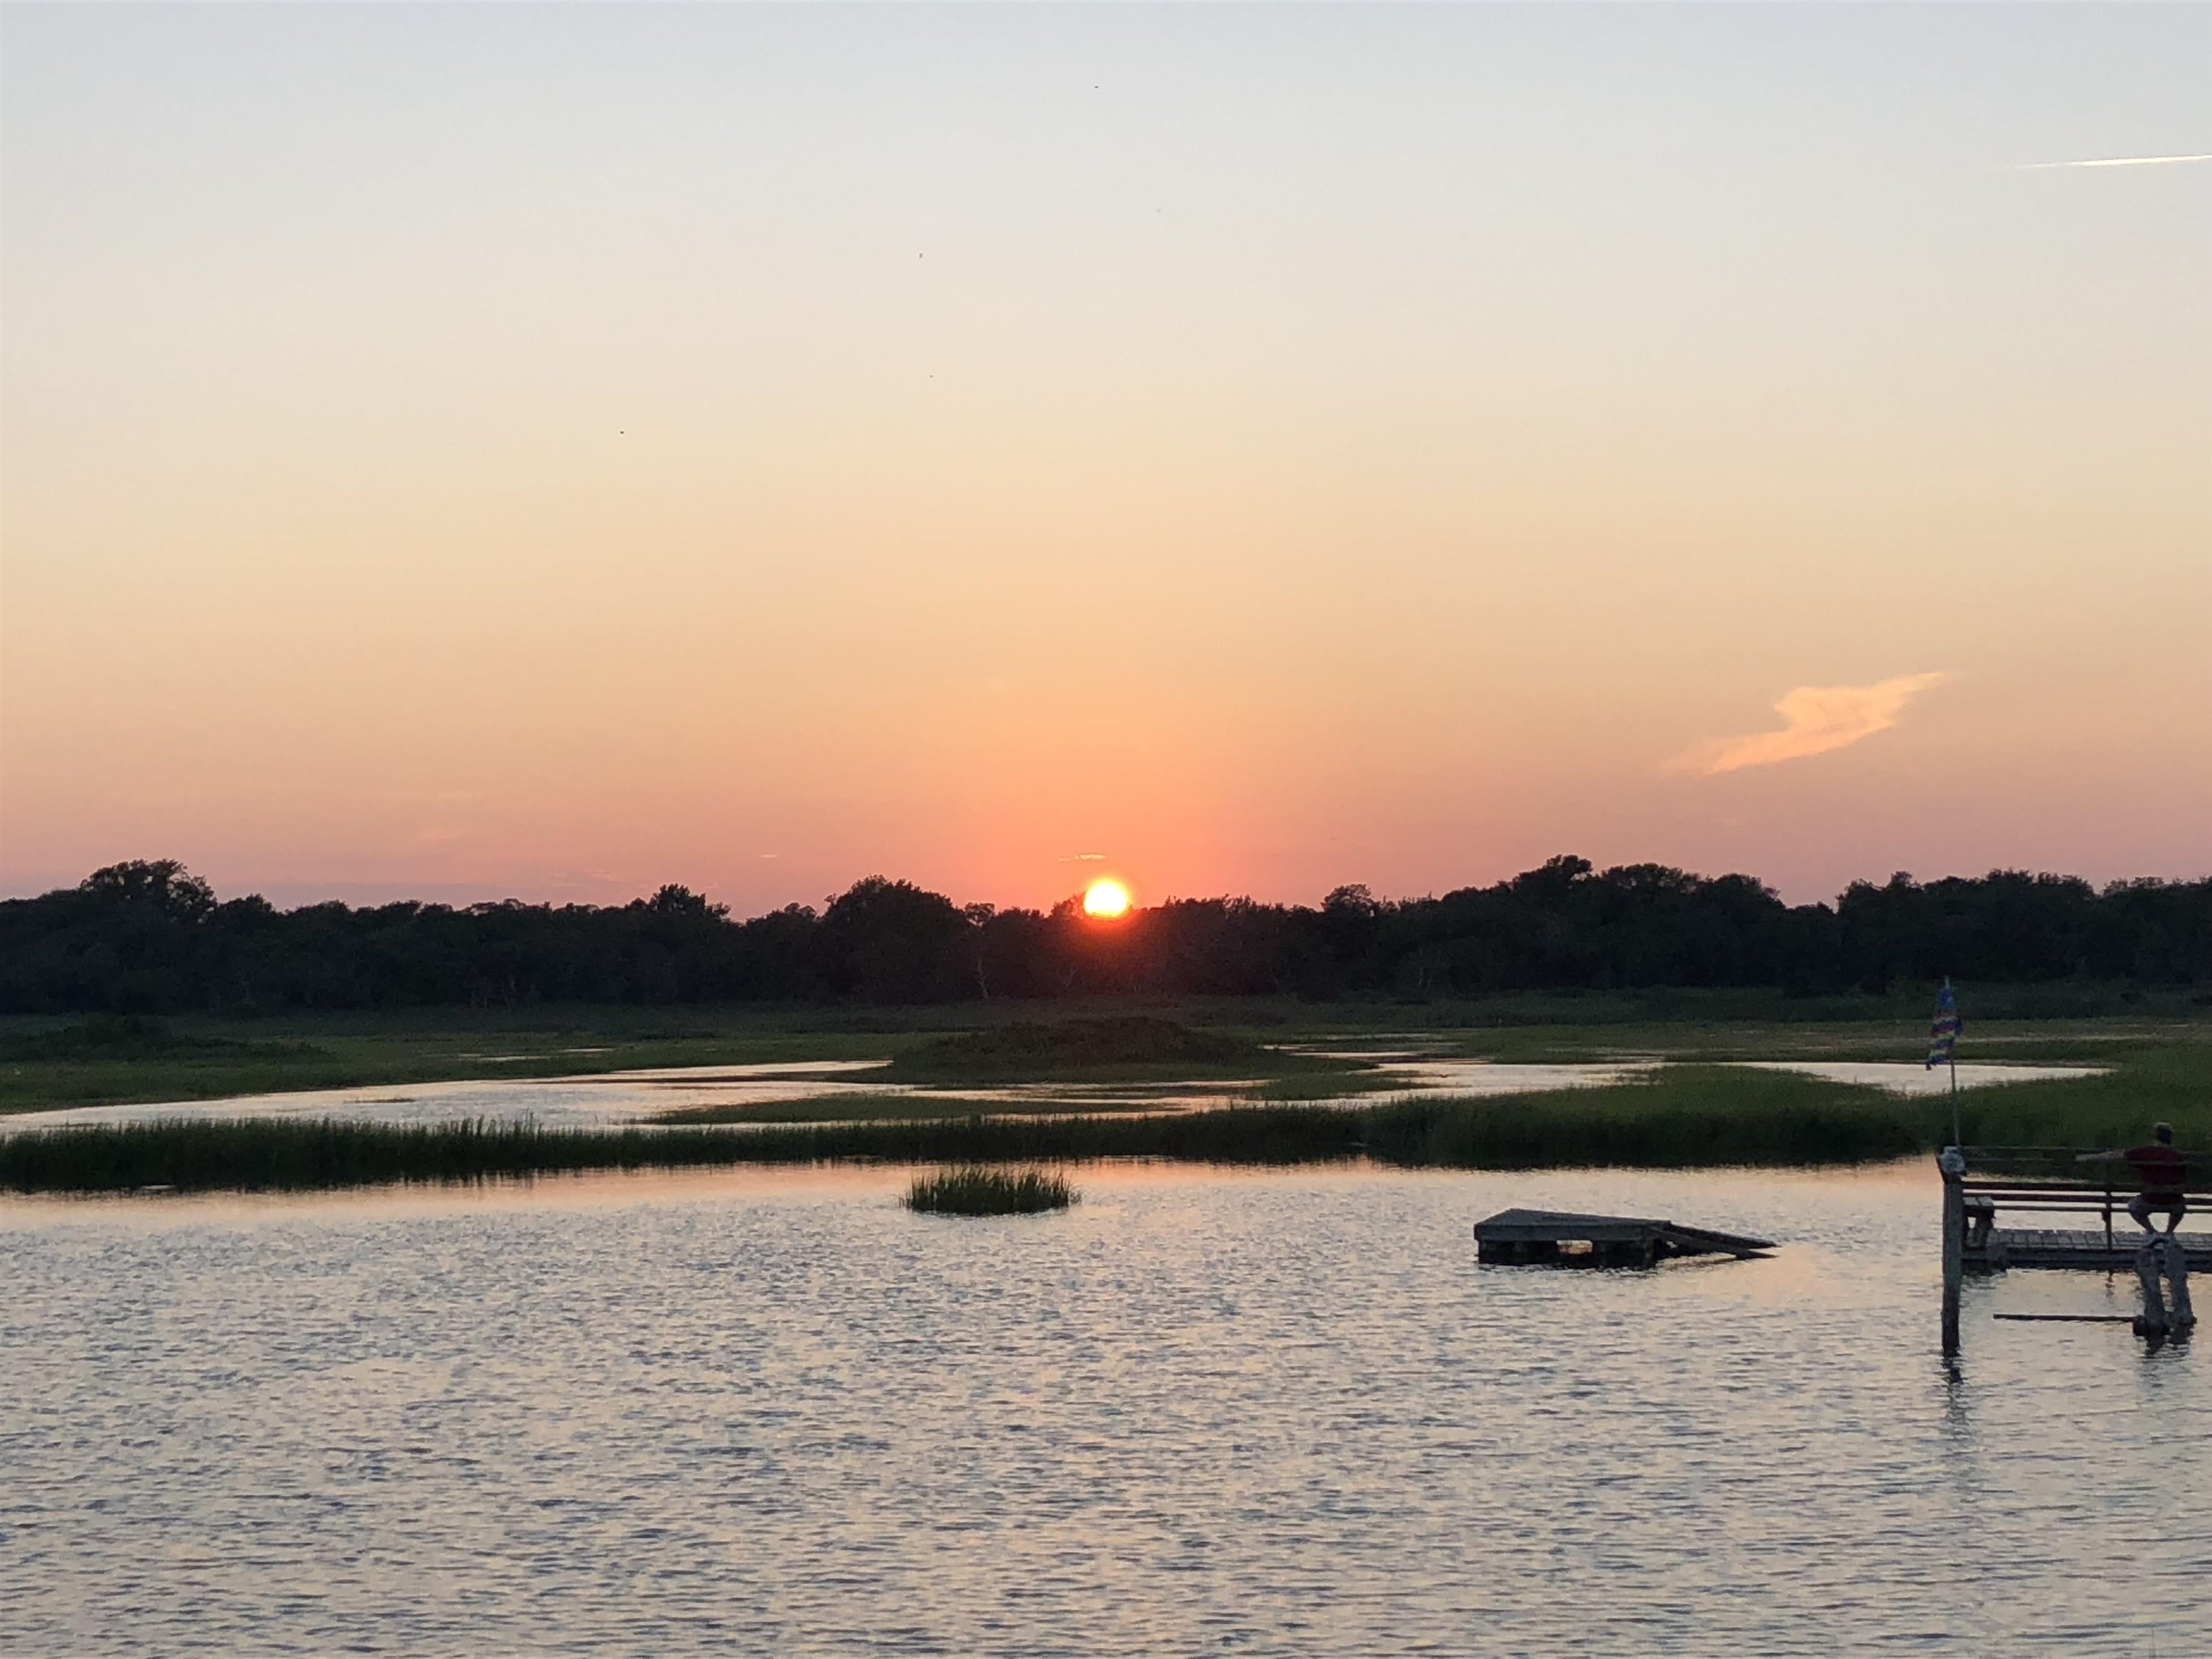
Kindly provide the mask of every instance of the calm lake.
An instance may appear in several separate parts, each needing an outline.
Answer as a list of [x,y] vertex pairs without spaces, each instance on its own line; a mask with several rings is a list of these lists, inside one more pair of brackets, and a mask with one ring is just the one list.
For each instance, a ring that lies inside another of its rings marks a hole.
[[[1991,1311],[2130,1311],[2131,1287],[2094,1274],[2014,1272],[1968,1285],[1964,1357],[1954,1372],[1938,1357],[1933,1171],[1921,1165],[1842,1174],[1316,1171],[1260,1175],[1146,1165],[1076,1171],[1085,1200],[1066,1215],[969,1222],[904,1212],[902,1170],[714,1172],[545,1181],[526,1188],[249,1200],[1,1200],[0,1651],[23,1653],[1401,1654],[2203,1653],[2212,1597],[2212,1389],[2204,1342],[2150,1352],[2122,1326],[1992,1323]],[[1477,1267],[1470,1224],[1512,1203],[1670,1217],[1790,1241],[1772,1261],[1674,1265],[1643,1274]]]

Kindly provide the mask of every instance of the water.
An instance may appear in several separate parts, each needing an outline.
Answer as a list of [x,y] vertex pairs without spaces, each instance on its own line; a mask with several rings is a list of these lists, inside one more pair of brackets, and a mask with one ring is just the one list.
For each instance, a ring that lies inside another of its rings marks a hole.
[[1752,1069],[1793,1072],[1834,1082],[1874,1087],[1895,1095],[1923,1097],[1948,1093],[1954,1080],[1960,1090],[2022,1082],[2105,1076],[2109,1066],[1972,1062],[1935,1068],[1918,1063],[1790,1060],[1730,1062]]
[[[901,1172],[738,1172],[550,1181],[532,1188],[316,1198],[1,1201],[0,1650],[16,1653],[1183,1654],[2203,1653],[2212,1560],[2200,1505],[2212,1486],[2212,1353],[2146,1347],[2120,1327],[1992,1323],[1991,1310],[2125,1310],[2127,1289],[2095,1274],[2016,1273],[1968,1286],[1964,1358],[1954,1374],[1936,1355],[1935,1182],[1922,1165],[1849,1175],[1312,1171],[1261,1176],[1151,1166],[1079,1171],[1086,1200],[1064,1216],[971,1222],[904,1213]],[[1677,1264],[1647,1274],[1476,1267],[1469,1224],[1511,1203],[1667,1216],[1790,1241],[1771,1261]]]
[[[1050,1083],[933,1088],[876,1081],[866,1076],[879,1062],[829,1060],[631,1071],[557,1079],[475,1080],[267,1094],[199,1101],[83,1107],[0,1117],[0,1134],[77,1124],[141,1122],[182,1118],[331,1117],[390,1123],[458,1121],[533,1122],[547,1127],[592,1127],[638,1122],[665,1111],[868,1095],[939,1096],[958,1102],[988,1101],[1026,1112],[1198,1110],[1250,1103],[1258,1083],[1212,1080],[1117,1085]],[[1492,1097],[1619,1083],[1656,1068],[1662,1061],[1632,1060],[1554,1064],[1509,1063],[1392,1051],[1356,1056],[1383,1063],[1398,1083],[1391,1097]],[[1949,1088],[1949,1075],[1914,1062],[1730,1061],[1755,1068],[1798,1072],[1905,1095],[1930,1095]],[[1976,1063],[1957,1067],[1960,1087],[2098,1075],[2103,1067]],[[1378,1097],[1370,1093],[1315,1104],[1366,1105]]]
[[598,1127],[633,1121],[673,1109],[808,1099],[864,1091],[863,1086],[840,1081],[840,1074],[870,1069],[879,1062],[827,1060],[622,1072],[551,1079],[485,1079],[302,1091],[194,1101],[71,1108],[0,1118],[0,1133],[75,1124],[143,1122],[184,1118],[337,1118],[398,1124],[455,1121],[534,1122],[546,1127]]

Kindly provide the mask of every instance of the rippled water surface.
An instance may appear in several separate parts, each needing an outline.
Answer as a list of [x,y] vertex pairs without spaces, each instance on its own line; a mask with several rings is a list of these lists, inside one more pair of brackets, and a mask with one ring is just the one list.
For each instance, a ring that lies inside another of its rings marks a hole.
[[[1319,1173],[1254,1176],[1146,1168],[1079,1172],[1086,1201],[1065,1216],[973,1222],[904,1213],[899,1172],[605,1177],[453,1196],[1,1202],[0,1650],[12,1653],[383,1653],[1720,1654],[2205,1652],[2212,1556],[2201,1506],[2212,1485],[2212,1346],[2148,1351],[2121,1326],[1992,1323],[1991,1310],[2126,1311],[2126,1286],[2089,1273],[2013,1273],[1969,1287],[1965,1356],[1954,1374],[1936,1357],[1933,1182],[1921,1168],[1855,1176]],[[1476,1267],[1469,1224],[1510,1203],[1671,1217],[1790,1241],[1774,1260],[1605,1273]]]

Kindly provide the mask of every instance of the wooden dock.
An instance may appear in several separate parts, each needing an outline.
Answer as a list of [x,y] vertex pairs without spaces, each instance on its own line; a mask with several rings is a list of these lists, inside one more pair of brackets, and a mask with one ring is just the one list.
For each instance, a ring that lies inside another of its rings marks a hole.
[[[1943,1185],[1942,1340],[1947,1357],[1960,1352],[1960,1284],[1966,1272],[1986,1273],[2014,1268],[2057,1268],[2135,1273],[2142,1288],[2143,1314],[2133,1322],[2136,1333],[2158,1341],[2185,1336],[2195,1324],[2188,1282],[2191,1269],[2212,1269],[2212,1235],[2197,1230],[2155,1238],[2134,1222],[2127,1208],[2144,1177],[2106,1153],[2069,1148],[1950,1146],[1936,1158]],[[2212,1176],[2201,1153],[2184,1158],[2178,1185],[2200,1212],[2212,1192]],[[2095,1218],[2094,1230],[1996,1225],[2000,1215],[2041,1220],[2057,1212]]]
[[1516,1208],[1503,1212],[1474,1224],[1480,1261],[1492,1264],[1605,1267],[1651,1267],[1662,1261],[1686,1256],[1725,1255],[1741,1259],[1756,1257],[1773,1248],[1771,1242],[1683,1225],[1668,1220],[1593,1215]]
[[[1966,1270],[1994,1271],[2011,1267],[2070,1267],[2102,1271],[2131,1271],[2148,1236],[2126,1211],[2137,1185],[2135,1173],[2124,1166],[2083,1164],[2071,1149],[1967,1147],[1962,1151],[1963,1168],[1946,1180],[1956,1182],[1960,1267]],[[2212,1233],[2189,1230],[2175,1235],[2190,1268],[2212,1267]],[[1996,1225],[2000,1216],[2027,1221],[2055,1218],[2054,1212],[2094,1219],[2094,1230]],[[2192,1170],[2189,1188],[2200,1211],[2206,1207],[2203,1172]]]

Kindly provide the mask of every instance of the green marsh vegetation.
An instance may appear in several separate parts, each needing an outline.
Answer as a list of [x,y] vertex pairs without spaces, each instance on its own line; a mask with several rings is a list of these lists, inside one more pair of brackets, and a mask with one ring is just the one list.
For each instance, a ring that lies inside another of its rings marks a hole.
[[[896,1073],[896,1080],[948,1084],[1035,1080],[1139,1081],[1235,1074],[1267,1080],[1355,1070],[1327,1058],[1278,1053],[1254,1038],[1289,1023],[1273,1008],[1246,1009],[1233,1000],[1171,1010],[1180,1016],[1081,1015],[1046,1026],[1171,1026],[1219,1045],[1215,1060],[1169,1061],[1124,1032],[1120,1044],[1037,1048],[1031,1037],[995,1042],[998,1030],[1037,1025],[1000,1007],[966,1006],[868,1009],[562,1006],[357,1011],[252,1018],[203,1015],[0,1018],[0,1115],[97,1104],[199,1100],[283,1092],[474,1079],[574,1077],[631,1070],[840,1060],[885,1062],[945,1038],[960,1044],[948,1054],[926,1054]],[[99,1034],[118,1027],[146,1034],[136,1042],[107,1042]],[[1255,1029],[1231,1023],[1249,1015],[1261,1022]]]
[[[252,1018],[185,1014],[137,1020],[154,1040],[111,1042],[90,1034],[133,1017],[0,1017],[0,1114],[106,1103],[193,1100],[290,1091],[472,1079],[568,1077],[646,1068],[908,1059],[897,1080],[944,1085],[1039,1079],[1036,1057],[982,1049],[976,1072],[959,1075],[962,1054],[915,1055],[935,1037],[985,1037],[1014,1025],[1040,1025],[1035,1005],[994,1003],[913,1008],[538,1006],[345,1011]],[[1923,1050],[1928,1014],[1924,996],[1837,998],[1813,1003],[1771,992],[1689,991],[1515,994],[1479,999],[1307,1004],[1286,998],[1193,998],[1144,1005],[1141,1015],[1237,1045],[1242,1059],[1194,1066],[1123,1059],[1098,1065],[1048,1055],[1061,1081],[1161,1081],[1178,1076],[1255,1079],[1257,1098],[1291,1101],[1389,1091],[1389,1071],[1285,1048],[1415,1048],[1504,1061],[1568,1062],[1633,1056],[1713,1060],[1790,1058],[1916,1060]],[[2070,1013],[2057,987],[1966,991],[1969,1059],[2098,1060],[2151,1042],[2201,1039],[2212,1020],[2183,993],[2142,994],[2119,1013]],[[1125,1020],[1129,1005],[1074,1003],[1055,1024]],[[2096,1005],[2123,1009],[2117,992]]]
[[[0,1137],[0,1189],[73,1192],[328,1188],[391,1182],[488,1180],[562,1171],[866,1160],[911,1164],[1000,1165],[1138,1158],[1281,1166],[1368,1158],[1394,1165],[1499,1169],[1838,1165],[1930,1152],[1950,1139],[1950,1102],[1942,1095],[1910,1098],[1791,1073],[1691,1062],[1614,1085],[1480,1099],[1389,1100],[1354,1106],[1275,1103],[1168,1115],[970,1115],[888,1120],[574,1131],[512,1125],[390,1125],[271,1119],[33,1129]],[[2092,1147],[2136,1143],[2154,1120],[2172,1121],[2185,1150],[2212,1152],[2212,1032],[2189,1040],[2100,1045],[2108,1075],[1970,1089],[1960,1097],[1964,1133],[1970,1144]]]
[[95,1014],[76,1023],[10,1021],[0,1034],[0,1113],[128,1098],[180,1098],[198,1095],[204,1079],[238,1082],[258,1092],[281,1077],[321,1074],[331,1057],[316,1045],[301,1041],[176,1030],[165,1020],[144,1016]]
[[[2141,1143],[2150,1124],[2162,1120],[2173,1125],[2179,1143],[2194,1153],[2212,1153],[2212,1030],[2205,1030],[2192,1041],[2147,1040],[2112,1042],[2084,1050],[2080,1043],[2053,1043],[2048,1059],[2087,1058],[2111,1068],[2103,1075],[1964,1091],[1960,1098],[1962,1133],[1967,1144],[1985,1146],[2118,1146]],[[1937,1101],[1937,1107],[1948,1115],[1948,1102]]]
[[663,1125],[796,1124],[944,1120],[980,1116],[1058,1116],[1157,1113],[1162,1109],[1161,1100],[1153,1093],[1119,1100],[1096,1097],[1029,1103],[979,1099],[932,1092],[908,1094],[857,1092],[788,1100],[726,1103],[677,1109],[655,1115],[647,1121]]
[[1809,1165],[1861,1163],[1904,1157],[1932,1145],[1926,1107],[1872,1090],[1789,1073],[1690,1064],[1667,1066],[1618,1085],[1500,1098],[1400,1100],[1376,1107],[1364,1115],[1368,1151],[1379,1160],[1406,1165],[1504,1169],[1560,1167],[1693,1167],[1707,1165]]
[[[1149,1112],[1174,1109],[1178,1095],[1242,1095],[1259,1103],[1331,1100],[1401,1086],[1390,1073],[1364,1060],[1261,1043],[1243,1033],[1204,1029],[1160,1016],[1124,1014],[1042,1022],[1023,1020],[934,1037],[899,1048],[887,1066],[859,1076],[896,1082],[924,1092],[828,1095],[800,1099],[682,1109],[659,1115],[662,1123],[809,1122],[877,1118],[931,1118],[986,1113],[1002,1115]],[[1065,1085],[1085,1092],[1018,1101],[969,1100],[947,1091],[1033,1084]]]
[[[995,1115],[1140,1113],[1172,1109],[1177,1095],[1248,1092],[1256,1100],[1326,1100],[1389,1085],[1388,1074],[1360,1060],[1269,1047],[1241,1034],[1203,1029],[1159,1016],[1124,1014],[1042,1022],[1023,1020],[940,1036],[901,1048],[886,1066],[858,1075],[901,1083],[922,1092],[835,1094],[782,1101],[709,1105],[663,1112],[653,1121],[666,1124],[816,1122]],[[970,1099],[941,1091],[1027,1084],[1089,1085],[1085,1094],[1015,1101]]]
[[291,1059],[318,1052],[301,1043],[259,1042],[178,1033],[161,1019],[138,1015],[94,1014],[81,1023],[27,1030],[0,1038],[0,1063],[88,1063],[155,1061],[214,1056],[228,1059]]
[[1151,1014],[1125,1014],[1042,1021],[1024,1020],[940,1037],[903,1048],[893,1058],[886,1075],[897,1081],[969,1084],[1057,1081],[1137,1081],[1214,1078],[1260,1079],[1294,1076],[1339,1076],[1358,1069],[1354,1062],[1266,1046],[1247,1036]]
[[1066,1207],[1079,1200],[1079,1194],[1064,1176],[1030,1169],[1007,1170],[985,1166],[969,1166],[915,1177],[903,1200],[907,1207],[916,1212],[975,1217],[1038,1213]]
[[1151,1157],[1196,1162],[1291,1164],[1354,1158],[1363,1150],[1352,1115],[1326,1107],[1277,1107],[1160,1116],[988,1117],[737,1127],[551,1129],[515,1123],[379,1124],[336,1120],[240,1119],[37,1128],[0,1136],[0,1190],[93,1193],[164,1187],[179,1190],[302,1190],[404,1182],[457,1182],[587,1170],[868,1161],[909,1164],[996,1164]]
[[[1900,1002],[1857,1019],[1784,1019],[1786,999],[1730,994],[1665,1001],[1669,1019],[1646,994],[1560,995],[1362,1009],[1235,1000],[1167,1006],[1158,1013],[1107,1009],[1047,1024],[998,1010],[750,1011],[555,1009],[347,1014],[226,1024],[189,1017],[13,1019],[0,1024],[0,1109],[466,1079],[571,1076],[657,1066],[781,1065],[835,1058],[886,1064],[848,1078],[911,1076],[925,1090],[713,1108],[657,1126],[601,1131],[284,1121],[168,1124],[0,1135],[0,1188],[93,1191],[149,1186],[281,1188],[496,1178],[574,1170],[854,1159],[981,1164],[1134,1157],[1270,1164],[1369,1157],[1409,1164],[1520,1167],[1847,1162],[1927,1152],[1949,1139],[1949,1103],[1717,1062],[1754,1059],[1917,1060],[1925,1050],[1926,1008]],[[1970,1144],[2090,1146],[2134,1144],[2154,1120],[2172,1121],[2185,1147],[2212,1149],[2212,1018],[2142,1009],[2119,1018],[1977,1018],[2006,1006],[1995,993],[1970,1002],[1964,1059],[2102,1064],[2108,1075],[1970,1089],[1960,1099]],[[1370,1054],[1413,1051],[1503,1060],[1565,1062],[1661,1057],[1678,1063],[1615,1086],[1476,1100],[1394,1100],[1388,1064],[1285,1051],[1307,1042]],[[1146,1077],[1206,1092],[1251,1081],[1252,1104],[1164,1114]],[[1040,1078],[1097,1085],[1062,1098],[1017,1103],[969,1098],[959,1089]]]
[[[1683,1167],[1734,1164],[1839,1164],[1930,1152],[1950,1141],[1952,1103],[1945,1093],[1910,1097],[1802,1074],[1700,1062],[1690,1057],[1610,1086],[1488,1100],[1398,1100],[1365,1112],[1370,1154],[1396,1163],[1495,1168],[1563,1166]],[[2090,1061],[2110,1068],[2101,1075],[1983,1085],[1958,1097],[1960,1131],[1969,1146],[2100,1147],[2140,1143],[2154,1121],[2171,1121],[2183,1146],[2212,1153],[2212,1028],[2200,1024],[2187,1041],[2130,1039],[2087,1033],[2051,1039],[2038,1060]]]
[[[14,1017],[0,1021],[0,1115],[97,1104],[196,1100],[295,1091],[474,1079],[569,1077],[647,1068],[885,1060],[908,1030],[901,1022],[876,1014],[553,1006],[526,1009],[430,1009],[288,1015],[264,1018],[173,1016]],[[132,1042],[108,1042],[100,1034],[119,1025],[148,1034]]]

